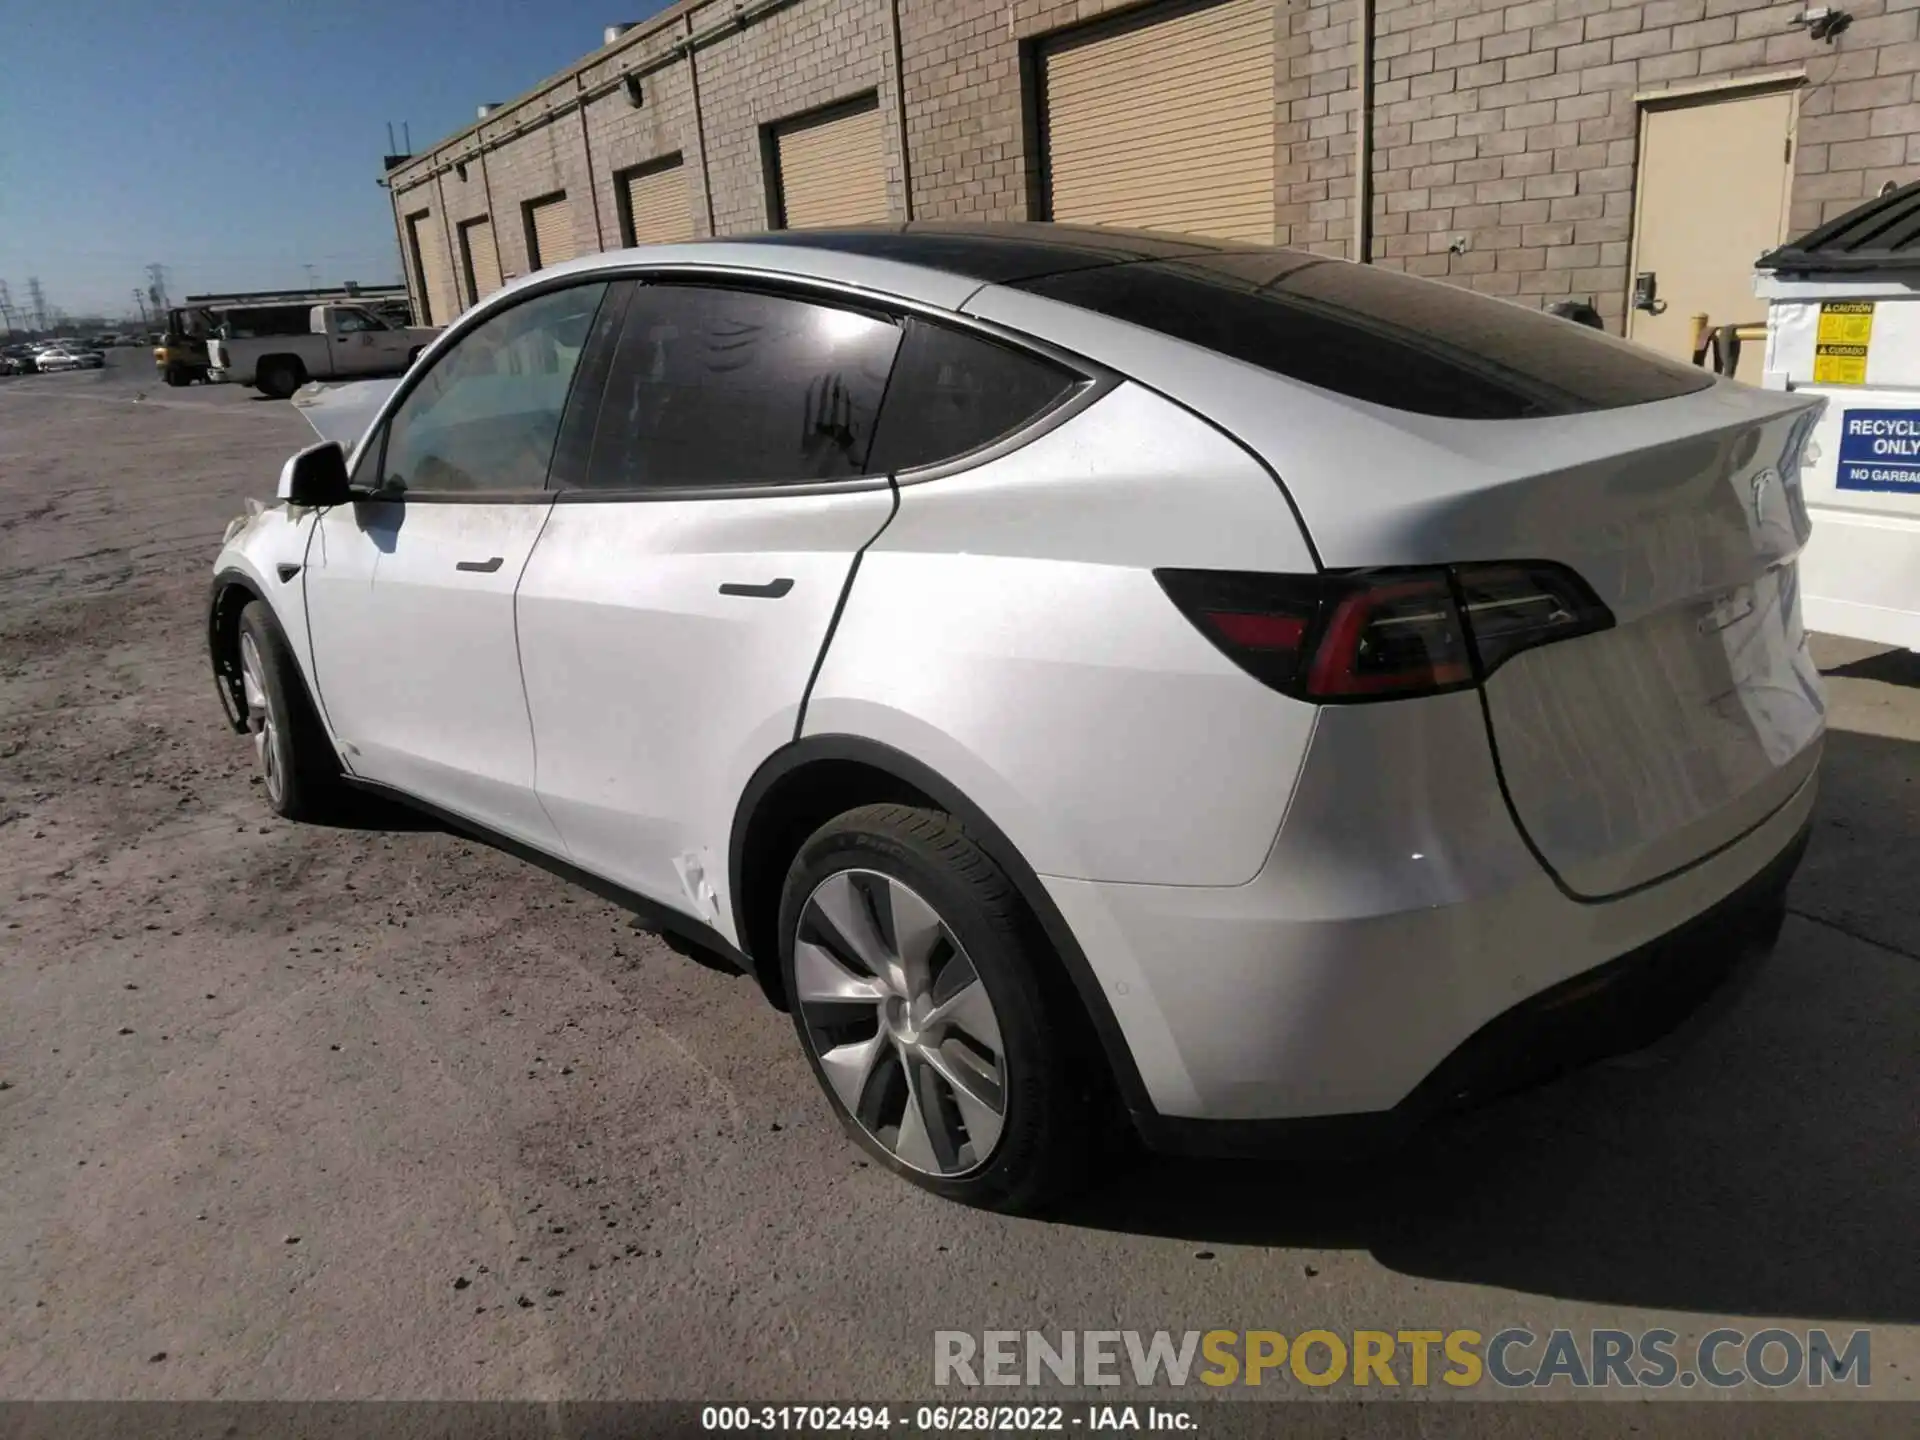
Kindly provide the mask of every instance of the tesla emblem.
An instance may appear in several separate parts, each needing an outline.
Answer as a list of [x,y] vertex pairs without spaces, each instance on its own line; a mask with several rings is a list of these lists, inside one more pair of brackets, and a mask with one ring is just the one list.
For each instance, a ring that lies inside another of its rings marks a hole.
[[1752,503],[1755,524],[1764,523],[1764,519],[1767,495],[1773,483],[1778,477],[1774,469],[1768,468],[1762,470],[1755,475],[1751,482]]

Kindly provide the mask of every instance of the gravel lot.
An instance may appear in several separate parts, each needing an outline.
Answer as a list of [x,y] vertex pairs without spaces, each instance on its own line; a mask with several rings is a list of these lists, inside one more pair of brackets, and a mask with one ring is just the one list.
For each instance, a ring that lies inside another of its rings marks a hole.
[[[323,830],[274,821],[249,778],[250,748],[223,728],[203,654],[203,593],[222,526],[310,434],[292,408],[228,388],[165,389],[140,351],[115,351],[105,372],[0,380],[0,1315],[0,1398],[927,1398],[935,1328],[1448,1328],[1666,1326],[1695,1337],[1731,1316],[1873,1329],[1873,1393],[1920,1400],[1920,906],[1914,902],[1920,794],[1920,661],[1824,642],[1835,721],[1816,836],[1776,956],[1674,1041],[1450,1124],[1380,1171],[1142,1163],[1059,1222],[1012,1221],[938,1204],[865,1165],[832,1125],[787,1027],[751,985],[672,955],[610,906],[499,853],[424,826]],[[1559,1406],[1556,1434],[1586,1423]]]

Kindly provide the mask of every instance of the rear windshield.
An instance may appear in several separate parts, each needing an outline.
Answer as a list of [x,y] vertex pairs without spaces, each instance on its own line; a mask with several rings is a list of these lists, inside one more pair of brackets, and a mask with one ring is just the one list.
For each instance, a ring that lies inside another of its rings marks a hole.
[[1700,390],[1712,384],[1711,373],[1646,351],[1567,320],[1445,284],[1300,252],[1267,249],[1074,271],[1019,283],[1018,288],[1133,323],[1339,394],[1405,411],[1462,419],[1509,419],[1573,414],[1652,402]]

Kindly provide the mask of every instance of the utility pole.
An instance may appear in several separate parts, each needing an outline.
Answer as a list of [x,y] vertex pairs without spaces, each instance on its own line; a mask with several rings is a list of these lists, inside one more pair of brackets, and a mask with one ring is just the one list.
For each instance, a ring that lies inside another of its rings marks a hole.
[[150,325],[149,315],[145,293],[138,287],[134,287],[132,293],[137,305],[143,328]]
[[0,280],[0,323],[4,324],[7,336],[11,338],[14,328],[15,311],[8,286],[4,280]]
[[44,331],[47,327],[47,309],[43,287],[38,277],[30,277],[28,283],[29,313],[33,321],[33,329]]
[[148,265],[145,270],[149,280],[148,293],[156,314],[163,313],[169,308],[165,274],[165,267],[156,261]]

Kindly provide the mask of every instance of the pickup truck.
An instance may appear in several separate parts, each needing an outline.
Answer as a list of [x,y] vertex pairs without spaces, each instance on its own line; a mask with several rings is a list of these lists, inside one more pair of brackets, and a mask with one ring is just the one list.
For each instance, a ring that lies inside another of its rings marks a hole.
[[309,380],[341,379],[402,372],[440,332],[437,328],[396,328],[363,307],[343,304],[322,304],[311,307],[309,334],[241,338],[222,333],[208,342],[209,377],[216,382],[227,381],[253,387],[273,398],[287,398]]

